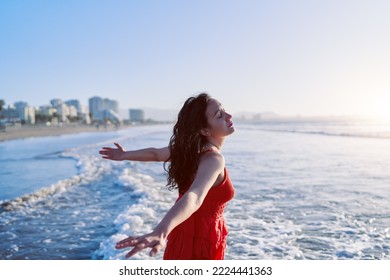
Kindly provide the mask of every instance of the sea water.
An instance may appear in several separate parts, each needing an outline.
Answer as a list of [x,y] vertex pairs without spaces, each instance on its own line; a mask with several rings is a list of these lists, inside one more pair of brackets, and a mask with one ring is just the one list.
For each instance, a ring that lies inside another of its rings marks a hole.
[[[228,203],[225,213],[229,233],[225,259],[390,259],[390,124],[384,123],[334,121],[311,122],[300,121],[288,122],[262,122],[256,123],[237,123],[235,133],[227,138],[223,150],[228,171],[236,190],[235,198]],[[140,235],[150,232],[174,203],[177,193],[166,188],[166,176],[162,163],[123,162],[104,160],[98,153],[100,148],[118,141],[126,150],[167,146],[173,125],[155,125],[130,128],[113,132],[102,132],[15,140],[0,143],[0,255],[0,259],[122,259],[127,251],[114,249],[115,243],[128,235]],[[151,259],[145,251],[137,255],[133,259]],[[163,251],[155,257],[161,260]]]

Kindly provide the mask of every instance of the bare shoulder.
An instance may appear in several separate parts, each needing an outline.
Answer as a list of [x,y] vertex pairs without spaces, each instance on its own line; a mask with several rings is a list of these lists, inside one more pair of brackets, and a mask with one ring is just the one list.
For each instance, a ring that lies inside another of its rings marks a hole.
[[223,156],[220,152],[213,150],[203,153],[200,159],[200,165],[204,165],[208,167],[209,168],[211,168],[219,170],[219,171],[224,169],[225,164],[225,160]]
[[204,172],[204,174],[210,174],[214,179],[212,186],[216,186],[221,184],[220,183],[224,180],[225,176],[225,160],[222,154],[218,151],[216,151],[212,150],[202,155],[199,165],[199,173]]

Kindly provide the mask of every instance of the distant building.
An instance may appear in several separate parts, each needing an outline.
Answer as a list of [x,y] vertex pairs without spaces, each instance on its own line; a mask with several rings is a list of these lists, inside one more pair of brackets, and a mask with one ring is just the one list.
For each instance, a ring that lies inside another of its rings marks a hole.
[[145,118],[144,111],[140,109],[129,109],[129,117],[131,122],[144,122],[145,120]]
[[72,100],[65,102],[64,102],[60,99],[52,99],[50,102],[53,108],[56,109],[57,117],[58,117],[58,121],[63,123],[67,123],[71,122],[69,121],[78,117],[78,108],[81,108],[80,103],[78,100]]
[[57,109],[52,107],[51,105],[42,105],[44,106],[40,106],[36,111],[36,122],[50,124],[58,123]]
[[1,112],[1,118],[3,118],[6,123],[20,123],[20,121],[19,114],[17,110],[14,106],[15,105],[11,104],[6,107],[8,108],[3,108]]
[[103,99],[99,97],[93,97],[89,99],[89,110],[92,116],[93,119],[98,113],[99,115],[99,112],[104,110],[103,101]]
[[96,121],[110,121],[114,123],[119,123],[121,122],[121,118],[120,117],[117,113],[112,110],[105,110],[97,112],[93,117],[93,120]]
[[51,102],[50,103],[52,106],[53,107],[55,108],[63,104],[63,101],[60,99],[53,99],[49,101]]
[[80,117],[81,122],[88,125],[91,124],[91,119],[89,113],[81,113],[83,114],[79,114],[79,119]]
[[82,123],[89,124],[87,125],[91,124],[91,118],[89,113],[89,109],[88,106],[81,105],[80,112],[79,111],[78,116]]
[[33,124],[35,124],[35,108],[27,105],[29,104],[25,102],[16,102],[14,105],[17,111],[18,111],[19,117],[22,123]]
[[63,104],[59,104],[56,108],[60,123],[61,122],[67,122],[68,118],[67,117],[69,116],[70,112],[69,108],[66,104],[62,103]]
[[65,101],[65,104],[69,106],[69,107],[74,106],[72,107],[76,108],[78,114],[84,113],[82,111],[82,106],[79,100],[74,99],[72,100]]
[[39,113],[37,114],[48,117],[52,117],[56,112],[57,114],[57,109],[52,107],[48,105],[42,105],[44,106],[40,106],[37,112]]
[[103,103],[105,111],[106,110],[111,110],[118,114],[119,114],[119,103],[117,101],[113,100],[112,100],[105,98],[104,100],[103,98]]
[[86,105],[81,105],[81,109],[80,113],[83,114],[89,114],[89,107]]
[[9,105],[8,108],[2,110],[2,118],[6,119],[6,122],[11,123],[20,123],[35,124],[35,108],[31,107],[25,102],[17,102]]
[[96,97],[96,96],[89,99],[89,110],[92,116],[92,120],[98,121],[102,121],[109,120],[113,122],[120,122],[119,109],[119,104],[117,101],[106,98]]

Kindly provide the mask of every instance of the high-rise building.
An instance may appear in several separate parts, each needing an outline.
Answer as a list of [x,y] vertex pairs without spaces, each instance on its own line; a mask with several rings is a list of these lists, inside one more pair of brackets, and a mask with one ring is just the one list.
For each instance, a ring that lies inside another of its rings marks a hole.
[[82,107],[80,101],[75,99],[73,99],[71,100],[65,101],[65,104],[69,106],[69,107],[72,106],[76,108],[78,114],[82,113]]
[[8,108],[3,108],[1,112],[1,117],[7,120],[6,121],[6,122],[11,123],[19,123],[20,121],[19,113],[17,109],[15,108],[14,104],[10,104],[6,107]]
[[31,124],[35,124],[35,108],[28,106],[28,103],[26,102],[15,102],[14,105],[15,108],[18,113],[18,116],[23,123]]
[[112,100],[105,98],[103,101],[103,105],[105,110],[111,110],[118,114],[119,114],[119,103],[117,101],[113,100]]
[[140,109],[129,109],[129,117],[131,122],[145,122],[144,111]]
[[95,96],[89,99],[89,110],[92,115],[92,118],[93,120],[95,115],[96,117],[99,113],[99,112],[104,110],[103,101],[103,99]]
[[40,106],[38,111],[39,115],[40,115],[48,117],[52,117],[56,112],[57,114],[57,109],[50,106],[44,105],[45,106]]
[[50,102],[51,106],[55,108],[58,107],[58,106],[63,104],[63,101],[60,99],[54,99],[50,100]]
[[78,116],[78,113],[76,108],[72,105],[68,106],[66,103],[59,105],[56,107],[58,116],[60,117],[60,121],[64,122],[68,122],[69,120],[69,118],[73,118]]
[[92,120],[102,121],[103,120],[110,120],[116,122],[120,122],[119,111],[119,104],[117,101],[106,98],[102,99],[102,98],[96,96],[89,99],[89,110],[92,115]]

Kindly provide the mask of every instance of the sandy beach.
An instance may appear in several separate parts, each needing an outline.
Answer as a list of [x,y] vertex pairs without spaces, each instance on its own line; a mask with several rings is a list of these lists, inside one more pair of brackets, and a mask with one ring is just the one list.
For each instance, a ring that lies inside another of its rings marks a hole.
[[98,129],[96,126],[84,125],[73,125],[53,126],[49,126],[38,125],[34,126],[7,127],[6,132],[0,132],[0,142],[10,140],[12,140],[33,137],[56,136],[67,134],[79,133],[86,132],[93,132],[114,131],[114,130],[126,128],[128,126],[122,126],[118,128],[112,126],[104,127],[100,126]]

